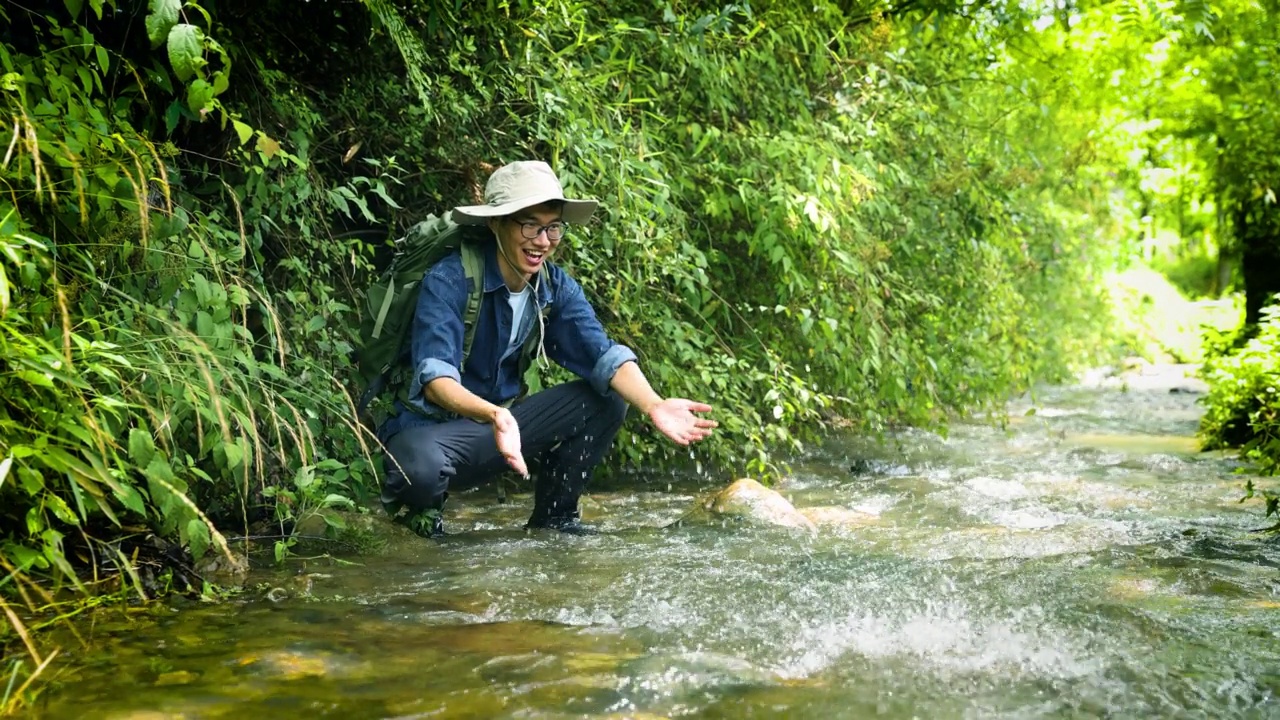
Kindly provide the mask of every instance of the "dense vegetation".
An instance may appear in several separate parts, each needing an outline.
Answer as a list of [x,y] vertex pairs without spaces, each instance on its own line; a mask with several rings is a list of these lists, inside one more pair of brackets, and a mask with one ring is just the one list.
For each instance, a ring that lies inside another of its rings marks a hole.
[[[1209,338],[1210,355],[1202,371],[1212,389],[1205,402],[1207,410],[1201,421],[1202,443],[1205,449],[1242,448],[1243,455],[1254,462],[1263,474],[1280,475],[1280,306],[1271,306],[1263,311],[1263,320],[1255,334],[1245,331]],[[1269,488],[1258,488],[1249,480],[1246,499],[1259,495],[1265,500],[1265,515],[1277,521],[1270,529],[1280,532],[1280,494]]]
[[[585,0],[443,4],[406,0],[291,1],[68,0],[0,5],[0,79],[7,144],[0,167],[0,419],[0,598],[32,607],[59,603],[47,580],[89,591],[201,582],[202,568],[189,566],[211,549],[235,565],[227,539],[275,523],[282,539],[298,518],[331,507],[363,506],[376,490],[378,448],[352,407],[355,374],[350,364],[361,293],[394,237],[424,214],[473,200],[492,166],[522,157],[550,160],[572,193],[602,199],[598,223],[573,230],[564,256],[616,338],[636,348],[659,391],[712,401],[724,431],[700,451],[699,463],[725,472],[767,475],[832,424],[867,432],[1000,406],[1011,393],[1124,349],[1110,338],[1100,285],[1107,270],[1137,257],[1172,264],[1237,259],[1255,325],[1272,279],[1249,274],[1277,250],[1275,111],[1261,104],[1275,59],[1274,9],[1247,1],[1224,5],[1119,2],[1039,11],[1023,5],[589,2]],[[612,467],[654,473],[690,462],[633,418]],[[161,573],[147,570],[158,548],[169,557]]]

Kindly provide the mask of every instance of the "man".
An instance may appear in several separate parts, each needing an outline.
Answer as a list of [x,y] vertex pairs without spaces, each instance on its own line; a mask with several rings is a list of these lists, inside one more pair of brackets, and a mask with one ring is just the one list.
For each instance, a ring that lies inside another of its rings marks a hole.
[[[524,160],[497,169],[486,184],[484,205],[455,207],[451,216],[458,224],[487,225],[494,238],[484,245],[483,297],[469,355],[463,363],[464,319],[469,289],[460,252],[452,252],[424,275],[410,337],[410,404],[386,422],[380,432],[388,452],[382,500],[391,513],[407,505],[410,525],[421,535],[443,535],[441,514],[449,489],[475,487],[508,467],[523,476],[535,475],[534,508],[526,527],[555,529],[575,535],[595,532],[581,523],[578,502],[594,467],[604,458],[622,424],[628,404],[638,407],[664,435],[682,446],[708,437],[718,423],[697,414],[712,411],[709,405],[684,399],[663,399],[654,391],[637,365],[635,352],[610,340],[577,282],[549,261],[571,225],[589,220],[597,202],[565,198],[558,178],[546,163]],[[521,399],[520,359],[527,339],[537,332],[539,361],[549,358],[582,378]]]

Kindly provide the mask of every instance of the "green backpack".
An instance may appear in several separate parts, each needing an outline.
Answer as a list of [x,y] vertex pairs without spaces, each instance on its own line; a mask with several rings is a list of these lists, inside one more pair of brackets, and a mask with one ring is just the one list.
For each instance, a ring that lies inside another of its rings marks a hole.
[[[389,390],[407,396],[408,359],[405,351],[417,305],[420,282],[428,270],[454,250],[460,250],[469,293],[464,319],[463,366],[470,353],[483,296],[484,254],[482,243],[493,236],[485,226],[460,226],[447,217],[431,216],[412,226],[404,237],[396,241],[396,253],[388,267],[367,292],[360,332],[360,346],[356,353],[357,364],[367,387],[356,409],[362,415],[373,399]],[[535,328],[522,348],[521,371],[528,388],[532,368],[532,361],[538,349],[539,331]]]

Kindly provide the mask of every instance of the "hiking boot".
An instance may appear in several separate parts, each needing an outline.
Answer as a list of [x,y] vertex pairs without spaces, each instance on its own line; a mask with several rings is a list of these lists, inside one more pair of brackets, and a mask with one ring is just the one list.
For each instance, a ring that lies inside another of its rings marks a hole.
[[447,535],[443,527],[442,512],[438,509],[428,509],[415,513],[411,513],[400,518],[396,518],[396,521],[404,525],[416,534],[424,538],[441,538]]
[[536,507],[525,527],[529,529],[552,529],[566,534],[578,536],[596,535],[600,533],[596,527],[582,523],[580,519],[580,512],[576,505],[570,510],[560,508],[550,511]]
[[404,525],[416,534],[424,538],[440,538],[446,536],[443,524],[443,508],[448,497],[447,491],[432,502],[430,507],[415,512],[411,507],[405,514],[400,514],[402,509],[408,507],[399,501],[383,496],[382,501],[384,508],[392,518],[393,522]]
[[525,526],[526,530],[535,529],[551,529],[565,534],[577,536],[589,536],[601,534],[595,526],[582,523],[578,518],[566,518],[562,519],[550,520],[544,523],[536,523],[531,520]]
[[384,498],[381,499],[381,503],[388,517],[395,519],[404,507],[402,503],[397,500]]

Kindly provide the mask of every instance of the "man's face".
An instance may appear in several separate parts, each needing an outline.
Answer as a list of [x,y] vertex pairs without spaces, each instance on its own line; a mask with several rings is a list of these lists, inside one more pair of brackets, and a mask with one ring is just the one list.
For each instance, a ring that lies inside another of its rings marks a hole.
[[538,205],[497,220],[492,226],[501,248],[500,257],[508,267],[527,279],[541,270],[543,264],[559,245],[563,228],[561,221],[561,209],[553,205]]

